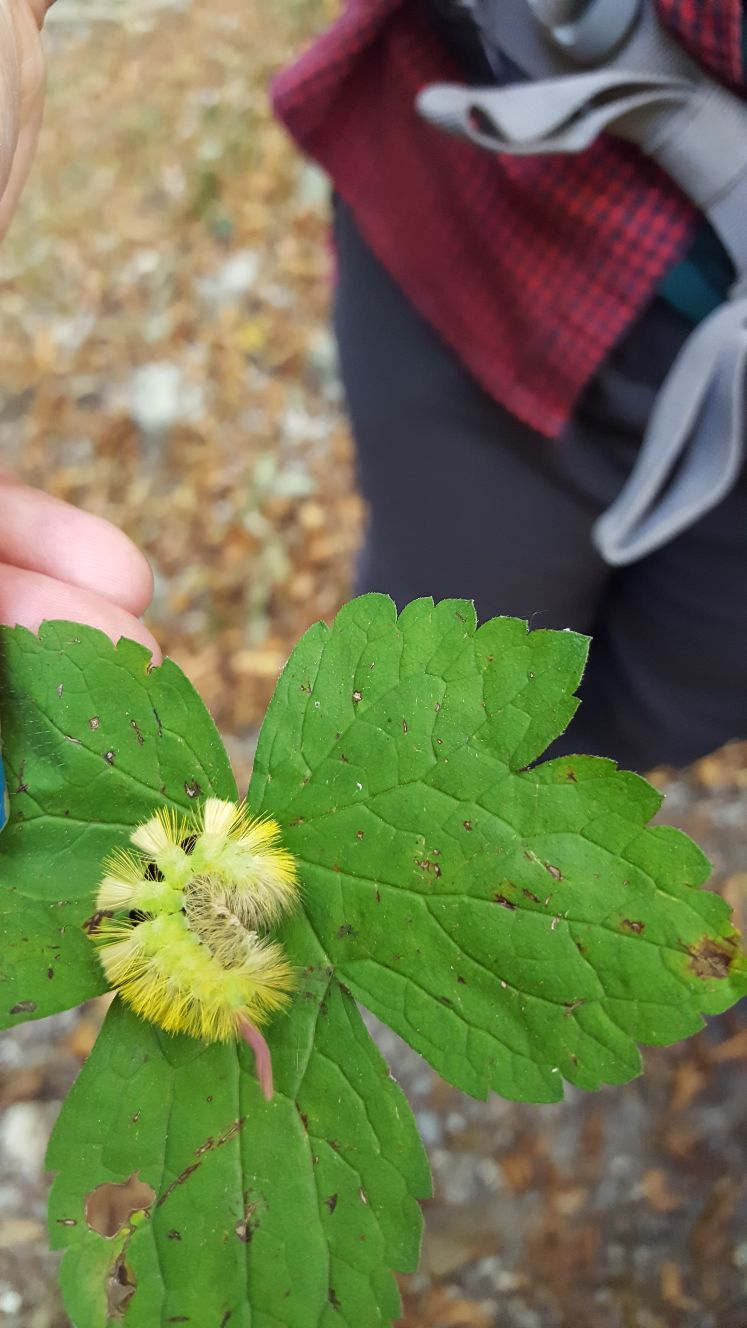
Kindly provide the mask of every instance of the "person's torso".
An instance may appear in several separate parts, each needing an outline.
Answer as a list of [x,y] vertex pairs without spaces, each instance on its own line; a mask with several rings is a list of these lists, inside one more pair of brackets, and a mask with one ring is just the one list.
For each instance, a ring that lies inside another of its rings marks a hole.
[[[685,258],[667,273],[658,292],[675,308],[694,323],[700,322],[725,301],[736,274],[731,258],[711,226],[704,219],[691,248]],[[475,85],[509,81],[522,75],[504,55],[500,66],[488,58],[470,0],[419,0],[426,19],[458,63],[467,82]],[[747,43],[747,21],[743,40]]]
[[[421,315],[437,330],[465,367],[490,395],[543,434],[560,434],[584,386],[689,249],[698,224],[693,205],[654,163],[628,144],[605,135],[580,155],[509,156],[484,151],[428,125],[415,109],[421,91],[434,83],[468,79],[475,46],[468,32],[464,46],[464,14],[442,0],[434,22],[423,0],[345,0],[339,18],[274,85],[274,108],[301,148],[325,169],[339,195],[351,206],[364,238]],[[741,72],[741,0],[646,0],[723,81],[736,82]],[[454,58],[454,33],[462,53]]]

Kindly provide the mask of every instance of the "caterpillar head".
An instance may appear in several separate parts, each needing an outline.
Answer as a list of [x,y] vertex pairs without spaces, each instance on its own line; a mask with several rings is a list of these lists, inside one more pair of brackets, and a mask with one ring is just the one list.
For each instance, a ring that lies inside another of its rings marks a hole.
[[91,933],[109,983],[136,1012],[170,1032],[182,1033],[212,1041],[243,1037],[254,1049],[261,1086],[267,1097],[272,1091],[269,1051],[260,1030],[271,1014],[286,1005],[294,984],[293,971],[280,945],[267,932],[297,904],[299,892],[294,859],[279,843],[280,829],[275,821],[250,818],[244,805],[209,798],[197,814],[183,818],[170,809],[161,809],[131,834],[134,851],[119,851],[106,862],[96,899],[99,921]]

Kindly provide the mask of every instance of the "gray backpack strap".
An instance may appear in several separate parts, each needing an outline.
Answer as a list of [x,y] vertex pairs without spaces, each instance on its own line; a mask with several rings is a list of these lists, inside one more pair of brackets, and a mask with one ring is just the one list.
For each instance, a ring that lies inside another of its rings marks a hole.
[[[583,0],[527,0],[538,22],[545,29],[557,48],[566,53],[576,64],[593,65],[606,59],[628,38],[638,18],[641,0],[596,0],[592,5]],[[484,8],[484,0],[479,2]]]
[[[729,302],[706,319],[687,341],[659,395],[637,463],[624,490],[594,528],[594,541],[606,560],[614,564],[628,563],[661,546],[715,506],[731,488],[743,463],[747,417],[744,400],[747,352],[747,105],[708,76],[658,24],[650,0],[640,8],[637,0],[579,0],[478,0],[477,12],[488,38],[521,68],[542,81],[481,89],[439,84],[422,92],[417,107],[428,120],[494,151],[518,154],[580,152],[605,130],[633,142],[660,164],[707,216],[731,254],[739,277]],[[577,72],[580,53],[606,63],[585,73]],[[542,17],[545,27],[532,19],[529,3]]]
[[633,472],[617,499],[595,524],[593,542],[608,562],[621,565],[642,558],[686,529],[725,497],[737,480],[744,463],[747,420],[744,389],[747,382],[747,292],[719,308],[694,331],[682,349],[658,395]]

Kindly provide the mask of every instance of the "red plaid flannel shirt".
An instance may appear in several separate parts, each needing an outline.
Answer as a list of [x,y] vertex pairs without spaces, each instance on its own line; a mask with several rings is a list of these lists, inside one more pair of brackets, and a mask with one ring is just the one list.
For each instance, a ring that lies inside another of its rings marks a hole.
[[[302,149],[321,164],[354,212],[365,239],[417,309],[439,333],[486,391],[534,428],[552,437],[562,430],[578,396],[603,359],[650,298],[664,274],[687,250],[698,217],[692,206],[658,168],[630,146],[608,139],[578,157],[517,158],[490,154],[424,124],[413,110],[416,93],[427,83],[460,76],[413,0],[347,0],[342,16],[293,67],[279,75],[274,88],[275,109]],[[741,0],[655,0],[664,21],[720,79],[734,83],[741,81]]]

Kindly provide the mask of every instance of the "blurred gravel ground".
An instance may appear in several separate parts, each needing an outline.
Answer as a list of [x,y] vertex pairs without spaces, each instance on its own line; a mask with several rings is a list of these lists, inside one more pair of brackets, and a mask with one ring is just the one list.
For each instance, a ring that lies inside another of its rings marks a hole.
[[[20,216],[0,260],[0,452],[28,480],[112,518],[145,547],[156,569],[155,626],[163,646],[187,669],[214,712],[245,784],[256,730],[282,661],[303,629],[347,598],[362,522],[326,320],[330,280],[325,183],[296,157],[270,118],[266,96],[268,76],[334,8],[333,0],[294,0],[271,8],[254,0],[184,0],[168,9],[148,0],[61,0],[49,36],[52,52],[49,109],[40,159]],[[743,1083],[747,1032],[733,1014],[681,1048],[647,1054],[647,1077],[628,1087],[542,1108],[472,1102],[442,1083],[385,1029],[376,1033],[413,1102],[432,1158],[436,1184],[420,1273],[403,1281],[406,1328],[747,1328],[747,1247]],[[98,1006],[15,1030],[0,1041],[0,1320],[8,1328],[66,1328],[55,1290],[55,1258],[46,1253],[44,1150],[60,1102],[96,1036],[102,1008]],[[746,918],[747,749],[734,746],[679,778],[658,771],[668,818],[696,836],[715,862],[715,883]]]
[[242,736],[257,726],[280,667],[301,630],[347,598],[362,508],[353,490],[349,442],[343,426],[327,312],[331,279],[326,183],[300,161],[271,117],[267,99],[268,78],[323,15],[323,3],[292,3],[269,10],[255,0],[224,0],[161,11],[149,22],[140,16],[134,30],[111,23],[66,27],[63,0],[51,36],[48,110],[41,152],[23,206],[0,258],[3,349],[0,371],[0,452],[26,479],[115,520],[143,546],[155,567],[157,595],[150,619],[166,651],[176,657],[199,687],[222,729]]

